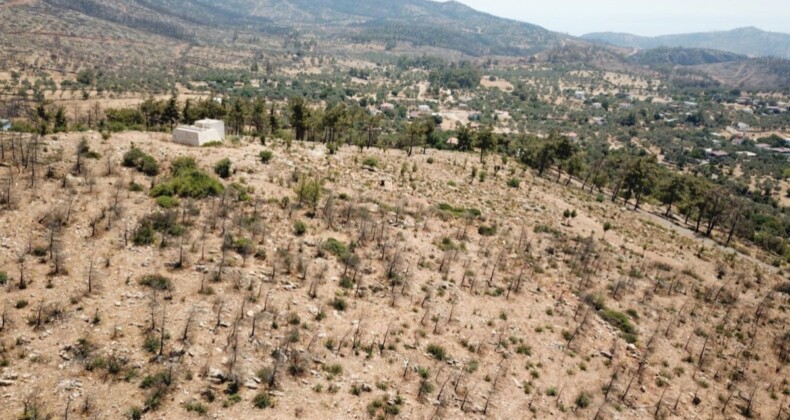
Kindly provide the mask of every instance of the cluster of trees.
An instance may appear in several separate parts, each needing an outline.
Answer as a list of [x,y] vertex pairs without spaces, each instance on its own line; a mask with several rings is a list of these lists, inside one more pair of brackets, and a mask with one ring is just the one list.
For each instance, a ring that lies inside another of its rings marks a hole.
[[432,70],[429,75],[428,80],[433,88],[439,87],[451,89],[473,89],[479,86],[482,76],[481,70],[469,62],[465,61],[457,64],[454,63],[442,68]]
[[709,179],[700,173],[686,173],[678,172],[658,163],[655,156],[635,147],[610,150],[604,148],[582,150],[563,136],[554,133],[547,138],[523,137],[509,143],[509,151],[519,157],[522,162],[535,169],[541,177],[555,170],[560,183],[563,173],[568,176],[564,183],[570,185],[575,178],[584,190],[588,188],[590,192],[598,192],[600,200],[606,191],[613,202],[622,200],[627,204],[632,201],[635,210],[647,199],[664,206],[663,214],[670,218],[675,211],[682,217],[683,223],[697,233],[711,237],[717,230],[721,231],[723,242],[729,245],[735,236],[755,244],[786,259],[790,259],[790,247],[786,239],[790,233],[790,216],[765,197],[765,192],[755,191],[731,181]]

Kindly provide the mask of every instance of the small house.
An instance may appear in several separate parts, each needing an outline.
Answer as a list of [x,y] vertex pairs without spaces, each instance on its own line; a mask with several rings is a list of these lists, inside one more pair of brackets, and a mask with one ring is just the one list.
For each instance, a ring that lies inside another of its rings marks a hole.
[[447,141],[446,143],[449,145],[454,146],[458,146],[459,142],[459,139],[456,137],[450,137]]
[[173,132],[173,142],[180,144],[196,147],[200,147],[208,143],[217,142],[221,142],[225,140],[225,129],[224,122],[220,120],[215,120],[208,119],[195,122],[195,124],[190,126],[184,125],[177,127]]
[[602,103],[598,102],[594,102],[596,103],[592,103],[592,107],[595,109],[601,109],[603,108]]
[[429,105],[419,105],[418,108],[418,112],[422,115],[427,115],[431,113],[431,109]]
[[10,120],[3,119],[1,120],[0,121],[0,131],[8,132],[11,128],[11,124]]
[[746,131],[750,130],[750,126],[747,124],[740,122],[737,125],[738,129],[741,131]]
[[395,105],[391,103],[387,102],[380,104],[380,109],[383,111],[391,111],[395,110]]
[[584,91],[579,90],[575,92],[575,95],[576,99],[583,100],[587,99],[586,98],[586,95]]

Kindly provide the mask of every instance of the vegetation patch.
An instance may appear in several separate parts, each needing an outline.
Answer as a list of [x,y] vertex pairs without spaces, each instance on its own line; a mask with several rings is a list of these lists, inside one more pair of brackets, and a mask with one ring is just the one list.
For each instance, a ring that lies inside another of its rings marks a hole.
[[173,285],[172,280],[164,276],[157,274],[153,274],[151,275],[146,275],[140,278],[139,284],[149,287],[156,290],[164,291],[168,290],[173,290]]

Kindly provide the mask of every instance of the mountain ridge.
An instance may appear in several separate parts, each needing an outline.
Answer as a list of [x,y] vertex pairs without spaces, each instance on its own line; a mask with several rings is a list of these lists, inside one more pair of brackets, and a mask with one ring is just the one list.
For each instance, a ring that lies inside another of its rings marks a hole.
[[765,31],[753,26],[748,26],[725,31],[698,32],[692,33],[663,35],[652,37],[641,36],[628,33],[612,32],[600,32],[584,34],[580,38],[589,41],[595,41],[626,48],[651,49],[661,47],[674,47],[695,48],[719,50],[749,56],[774,57],[790,59],[790,34],[778,32]]

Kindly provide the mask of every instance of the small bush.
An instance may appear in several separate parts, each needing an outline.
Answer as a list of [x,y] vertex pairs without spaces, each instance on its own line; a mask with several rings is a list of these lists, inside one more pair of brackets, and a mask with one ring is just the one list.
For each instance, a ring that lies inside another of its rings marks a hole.
[[272,160],[273,156],[273,152],[271,151],[261,151],[259,155],[260,160],[263,164],[267,164]]
[[330,303],[333,308],[338,311],[345,311],[347,308],[347,303],[344,299],[336,297],[330,302]]
[[520,180],[513,178],[512,178],[507,181],[507,183],[508,187],[512,188],[517,189],[520,187]]
[[141,420],[143,415],[143,411],[142,408],[138,407],[134,406],[136,407],[133,407],[128,410],[126,415],[128,419],[133,420]]
[[294,223],[293,230],[295,235],[298,236],[302,236],[306,234],[307,230],[307,226],[305,222],[300,220],[299,220],[295,222]]
[[348,257],[350,253],[348,246],[341,242],[333,238],[328,238],[324,244],[323,249],[337,257],[342,260]]
[[151,190],[150,194],[152,197],[171,196],[176,196],[194,198],[204,198],[210,196],[218,196],[224,192],[224,186],[216,179],[201,170],[189,167],[186,167],[176,170],[175,174],[171,179],[156,186]]
[[610,309],[606,309],[601,312],[601,317],[607,322],[613,326],[619,329],[624,333],[629,334],[636,334],[636,328],[631,322],[629,318],[626,314]]
[[158,274],[154,274],[152,275],[145,275],[139,280],[139,284],[161,291],[173,289],[172,281],[168,278]]
[[232,249],[241,255],[251,255],[254,251],[254,244],[252,240],[247,238],[241,238],[236,240],[232,244]]
[[265,409],[274,407],[275,401],[273,397],[266,391],[262,391],[257,394],[253,399],[253,407],[260,409]]
[[585,392],[581,392],[577,397],[575,401],[576,406],[583,409],[588,407],[591,403],[592,398],[591,395]]
[[194,413],[202,416],[207,414],[208,410],[206,406],[201,403],[197,401],[192,400],[184,403],[184,407],[188,413],[189,412]]
[[375,168],[379,166],[379,162],[377,158],[368,156],[364,159],[362,164],[366,167]]
[[168,196],[161,196],[156,198],[156,202],[161,208],[169,209],[177,207],[180,203],[178,199],[174,197]]
[[0,285],[4,285],[8,282],[9,278],[7,272],[0,272]]
[[138,183],[134,182],[130,182],[128,189],[132,192],[140,192],[144,191],[144,187]]
[[231,162],[229,158],[224,158],[216,163],[213,168],[216,175],[224,179],[231,177]]
[[496,234],[497,230],[495,226],[487,226],[483,225],[485,226],[480,226],[478,229],[478,233],[482,236],[493,236]]
[[139,171],[149,176],[154,176],[159,174],[159,165],[153,157],[145,153],[137,147],[134,147],[124,154],[122,164],[126,167],[136,168]]
[[447,357],[446,350],[441,346],[434,344],[430,344],[427,348],[427,352],[434,358],[439,361],[444,361]]

